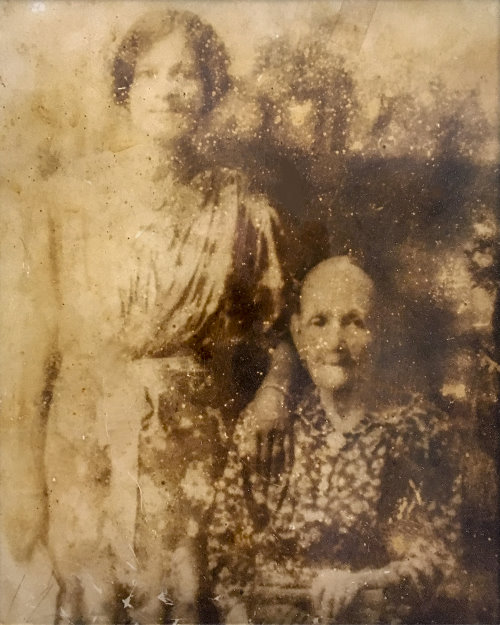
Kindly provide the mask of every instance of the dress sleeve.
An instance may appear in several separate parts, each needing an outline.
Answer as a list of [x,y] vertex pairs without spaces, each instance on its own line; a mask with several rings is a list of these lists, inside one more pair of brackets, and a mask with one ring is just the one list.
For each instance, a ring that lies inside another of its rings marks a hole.
[[278,254],[278,241],[283,236],[278,215],[265,196],[252,194],[248,189],[248,185],[242,176],[235,176],[238,187],[238,220],[233,255],[234,271],[228,283],[228,294],[234,314],[241,316],[241,312],[251,318],[255,327],[256,321],[260,331],[269,329],[281,312],[283,301],[282,295],[284,284],[283,270]]
[[459,444],[448,418],[430,405],[414,405],[401,413],[394,424],[391,461],[384,477],[385,486],[381,513],[384,519],[386,547],[391,560],[402,560],[410,593],[416,591],[421,601],[425,595],[429,604],[436,600],[442,603],[459,599],[461,550],[460,514],[461,498],[461,475],[459,469]]

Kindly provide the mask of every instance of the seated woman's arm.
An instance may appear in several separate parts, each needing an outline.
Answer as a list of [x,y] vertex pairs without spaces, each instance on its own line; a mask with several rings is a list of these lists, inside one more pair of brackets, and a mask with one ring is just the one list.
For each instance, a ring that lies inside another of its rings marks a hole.
[[[401,561],[398,570],[404,581],[406,592],[420,598],[433,618],[435,613],[448,610],[447,605],[459,605],[462,601],[463,582],[461,570],[462,547],[460,517],[462,482],[460,467],[461,445],[452,423],[445,414],[439,412],[431,405],[416,407],[417,417],[409,420],[411,425],[396,442],[393,472],[397,470],[401,489],[385,524],[386,548],[392,559]],[[399,588],[393,588],[392,593],[392,604],[398,603]],[[426,412],[427,419],[418,419],[418,411]],[[388,477],[396,483],[395,475]],[[391,603],[390,592],[387,600]]]

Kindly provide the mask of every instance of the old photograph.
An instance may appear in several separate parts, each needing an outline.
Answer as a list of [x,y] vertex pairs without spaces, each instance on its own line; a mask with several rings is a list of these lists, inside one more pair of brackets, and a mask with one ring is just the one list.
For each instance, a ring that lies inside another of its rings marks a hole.
[[499,614],[499,434],[500,332],[499,257],[500,4],[493,0],[0,0],[1,209],[0,266],[0,622],[6,625],[317,624],[498,623]]

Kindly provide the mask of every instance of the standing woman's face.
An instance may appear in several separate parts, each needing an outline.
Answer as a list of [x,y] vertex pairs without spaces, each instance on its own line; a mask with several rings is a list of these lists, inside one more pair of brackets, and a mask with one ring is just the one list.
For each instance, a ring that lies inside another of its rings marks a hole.
[[152,138],[167,141],[177,139],[194,128],[203,108],[204,100],[203,86],[193,51],[186,43],[185,33],[177,31],[158,42],[146,53],[138,58],[135,69],[134,80],[129,91],[129,105],[133,124]]

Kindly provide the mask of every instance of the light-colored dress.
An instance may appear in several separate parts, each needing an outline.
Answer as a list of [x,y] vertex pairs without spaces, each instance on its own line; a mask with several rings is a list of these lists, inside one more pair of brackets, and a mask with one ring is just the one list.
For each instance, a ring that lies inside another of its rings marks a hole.
[[325,568],[358,570],[388,566],[391,561],[403,559],[414,562],[422,577],[418,590],[407,580],[386,589],[379,613],[368,612],[361,593],[348,610],[338,615],[339,622],[381,621],[412,622],[418,616],[440,622],[454,618],[451,605],[461,595],[457,586],[460,568],[461,539],[458,513],[461,499],[458,450],[455,446],[451,422],[432,406],[412,397],[404,404],[367,414],[353,431],[345,434],[339,450],[336,432],[321,406],[317,390],[308,388],[293,415],[293,461],[277,481],[271,481],[253,470],[249,444],[253,425],[244,421],[237,425],[235,444],[218,487],[210,541],[210,564],[216,583],[215,593],[226,610],[243,597],[249,617],[255,622],[313,622],[314,616],[309,600],[311,585],[318,571]]
[[[213,446],[221,435],[221,412],[216,379],[210,380],[210,360],[221,346],[230,346],[243,339],[229,301],[234,293],[245,292],[256,308],[265,303],[262,315],[256,314],[253,327],[256,336],[267,332],[278,314],[283,281],[274,243],[279,229],[276,214],[263,197],[250,194],[241,175],[230,170],[203,171],[187,184],[177,183],[167,176],[154,182],[143,177],[139,167],[146,155],[133,149],[121,154],[102,154],[96,161],[77,165],[75,177],[67,174],[37,187],[33,197],[27,199],[26,240],[46,241],[46,247],[33,256],[32,284],[43,284],[45,293],[37,294],[47,310],[47,325],[54,329],[54,345],[47,345],[59,355],[54,361],[46,436],[45,469],[49,506],[48,543],[63,592],[60,608],[62,616],[100,618],[108,609],[116,580],[130,588],[140,584],[149,556],[165,560],[164,553],[150,554],[151,540],[144,533],[162,532],[168,546],[184,529],[196,536],[201,516],[210,504],[213,469]],[[150,588],[155,597],[168,588]],[[35,354],[43,366],[47,355]],[[202,389],[210,386],[211,400]],[[142,520],[136,532],[137,513]]]

